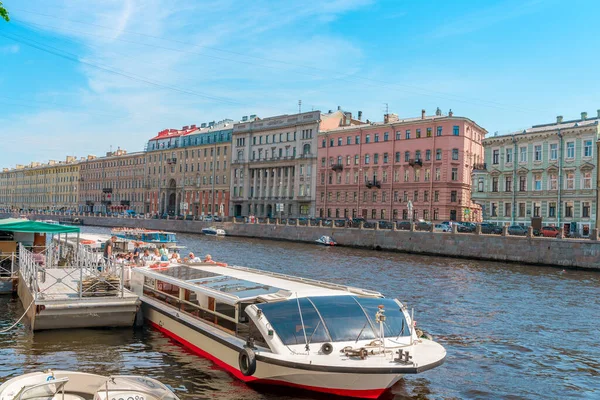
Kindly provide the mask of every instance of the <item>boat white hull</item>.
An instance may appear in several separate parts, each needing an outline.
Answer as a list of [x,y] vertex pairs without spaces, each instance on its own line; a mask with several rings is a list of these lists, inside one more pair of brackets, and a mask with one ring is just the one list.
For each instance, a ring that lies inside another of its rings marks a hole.
[[[153,305],[151,301],[144,301],[143,308],[145,317],[152,326],[196,353],[211,360],[244,382],[265,383],[296,387],[309,390],[344,396],[375,399],[392,386],[402,377],[402,373],[370,373],[354,368],[340,368],[343,372],[335,371],[335,368],[319,368],[311,365],[282,362],[257,355],[256,370],[252,376],[244,376],[240,370],[238,358],[244,342],[240,339],[233,339],[240,343],[234,344],[230,336],[224,332],[218,333],[204,331],[183,319],[176,311],[165,310]],[[438,364],[412,371],[412,373],[420,372],[441,364],[442,360]]]

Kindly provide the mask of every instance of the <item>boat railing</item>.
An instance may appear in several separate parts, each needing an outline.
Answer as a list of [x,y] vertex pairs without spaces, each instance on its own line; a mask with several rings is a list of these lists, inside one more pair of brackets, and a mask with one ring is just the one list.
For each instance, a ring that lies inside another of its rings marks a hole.
[[19,271],[24,284],[28,287],[31,293],[34,300],[37,300],[37,295],[39,291],[38,282],[38,264],[35,260],[32,252],[28,250],[19,242]]
[[0,277],[15,277],[18,273],[18,266],[17,255],[14,253],[4,253],[0,255]]

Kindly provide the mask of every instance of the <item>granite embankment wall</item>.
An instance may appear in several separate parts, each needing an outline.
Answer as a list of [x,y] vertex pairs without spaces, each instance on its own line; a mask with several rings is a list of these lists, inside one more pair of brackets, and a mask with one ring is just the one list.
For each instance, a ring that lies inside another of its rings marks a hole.
[[[447,233],[357,228],[346,228],[265,224],[251,224],[227,222],[215,223],[192,221],[90,217],[82,216],[83,224],[109,227],[120,226],[156,229],[187,233],[200,233],[202,228],[214,225],[221,227],[227,231],[229,235],[236,236],[312,243],[322,235],[332,236],[340,245],[412,253],[500,261],[600,270],[600,242],[595,231],[596,239],[559,239],[539,237],[523,237],[477,234],[463,233]],[[47,219],[49,216],[40,216],[40,219]]]

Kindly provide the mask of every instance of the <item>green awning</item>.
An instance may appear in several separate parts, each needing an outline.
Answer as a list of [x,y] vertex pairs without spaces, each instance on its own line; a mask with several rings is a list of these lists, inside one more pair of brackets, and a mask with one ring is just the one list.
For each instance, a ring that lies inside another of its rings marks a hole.
[[50,224],[42,222],[28,220],[24,219],[9,218],[7,219],[0,219],[0,231],[35,233],[77,233],[81,231],[78,227],[61,225]]

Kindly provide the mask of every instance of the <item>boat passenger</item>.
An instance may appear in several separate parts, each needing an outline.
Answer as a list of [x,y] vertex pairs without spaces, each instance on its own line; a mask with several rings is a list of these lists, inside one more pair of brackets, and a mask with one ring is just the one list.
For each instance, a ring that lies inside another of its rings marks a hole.
[[114,243],[116,242],[117,238],[117,237],[113,235],[109,240],[105,243],[103,256],[106,261],[107,261],[111,259],[113,255],[113,251]]
[[195,256],[193,252],[190,252],[188,255],[188,261],[192,263],[199,263],[203,261],[198,257]]
[[214,262],[216,261],[212,260],[212,256],[209,254],[207,254],[204,259],[203,262],[208,263],[216,263]]
[[147,262],[154,261],[154,256],[150,254],[149,250],[147,249],[145,249],[141,258],[141,259],[143,262]]
[[165,244],[162,244],[162,245],[159,251],[161,257],[161,261],[169,261],[169,254],[168,249],[167,249]]
[[158,248],[157,248],[155,249],[154,250],[153,260],[155,261],[159,261],[161,260],[161,256],[160,252]]
[[172,263],[180,263],[179,253],[173,252],[169,260]]
[[140,246],[141,246],[141,243],[139,242],[134,242],[133,258],[134,260],[138,260],[141,254],[142,250]]

